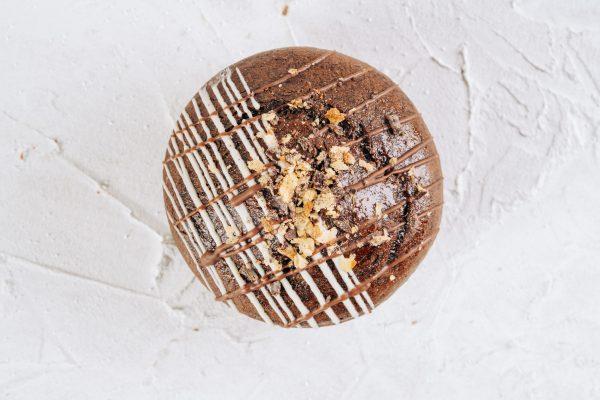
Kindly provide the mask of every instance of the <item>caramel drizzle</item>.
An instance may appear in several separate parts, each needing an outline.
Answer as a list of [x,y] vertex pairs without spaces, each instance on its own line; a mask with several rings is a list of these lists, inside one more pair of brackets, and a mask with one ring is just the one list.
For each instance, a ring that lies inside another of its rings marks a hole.
[[[260,171],[251,174],[220,194],[209,200],[207,203],[203,204],[175,221],[175,225],[179,225],[196,214],[206,209],[213,204],[218,201],[232,193],[248,182],[257,177],[261,175],[265,171]],[[265,164],[265,168],[268,169],[272,168],[276,165],[271,163]]]
[[[369,227],[374,224],[382,220],[383,217],[396,211],[403,207],[406,203],[406,201],[401,201],[397,203],[382,211],[381,218],[377,217],[369,219],[365,221],[360,225],[359,224],[359,229]],[[327,248],[328,248],[345,239],[349,239],[352,237],[352,233],[347,233],[328,242],[317,247],[313,253],[314,255]],[[424,187],[428,190],[436,186],[444,180],[441,178]],[[425,212],[431,212],[439,206],[436,206],[426,210]],[[364,237],[359,240],[364,240]]]
[[406,253],[392,262],[387,264],[378,272],[364,281],[358,284],[355,288],[350,290],[338,297],[326,303],[320,307],[310,312],[304,316],[296,319],[285,325],[285,327],[292,327],[304,322],[322,312],[323,312],[337,304],[357,295],[369,289],[374,281],[385,274],[389,270],[407,259],[413,255],[434,238],[438,231],[437,229],[422,240],[419,244],[414,246]]
[[[174,161],[176,159],[184,156],[210,144],[216,142],[224,137],[230,136],[234,134],[237,130],[258,120],[263,116],[261,115],[257,115],[246,119],[231,129],[223,132],[219,134],[213,136],[183,151],[179,152],[168,158],[163,161],[163,164]],[[197,123],[193,123],[189,125],[186,124],[184,129],[173,131],[174,134],[189,131],[190,127],[199,125]]]
[[257,192],[262,189],[263,189],[263,186],[259,184],[256,184],[249,187],[244,191],[243,191],[232,198],[230,200],[230,204],[234,207],[236,207],[244,202],[251,197]]
[[364,178],[352,184],[345,187],[346,190],[353,191],[359,190],[384,181],[391,175],[395,175],[403,173],[413,168],[426,164],[431,161],[438,158],[438,155],[433,155],[409,164],[401,168],[396,169],[395,166],[403,162],[427,146],[433,139],[430,137],[418,144],[398,158],[397,164],[389,164],[373,172]]
[[[222,244],[213,251],[207,252],[201,256],[199,265],[203,267],[214,264],[223,257],[229,257],[246,250],[265,240],[263,236],[252,242],[231,251],[226,251],[261,232],[263,226],[258,226],[243,235],[235,242]],[[243,294],[262,288],[266,284],[277,281],[318,265],[326,261],[337,257],[359,246],[358,244],[348,246],[342,251],[323,257],[313,261],[303,268],[293,270],[271,279],[267,278],[275,271],[269,271],[257,282],[258,286],[246,285],[229,294],[220,295],[217,300],[226,300],[236,296],[236,292]],[[255,121],[262,117],[258,115],[242,122],[228,131],[224,132],[167,159],[164,163],[192,152],[203,146],[216,141],[223,137],[231,135],[241,127]],[[339,78],[335,81],[300,98],[304,100],[347,81],[367,73],[371,69],[367,68],[345,77]],[[223,193],[177,221],[179,223],[224,197],[249,180],[250,176]],[[263,187],[257,184],[230,199],[231,205],[238,206]],[[371,104],[389,93],[398,86],[393,85],[383,91],[374,95],[368,100],[354,107],[348,111],[349,115]],[[385,172],[391,166],[386,166],[365,178],[362,188],[386,179]],[[389,128],[385,126],[366,133],[361,139],[348,142],[348,145],[352,145],[372,136],[383,132]],[[347,235],[318,247],[313,254],[314,255],[326,248],[346,238]],[[403,161],[421,149],[429,139],[402,156]],[[363,290],[357,291],[362,284],[338,298],[339,302],[355,296],[348,294],[355,291],[359,294]],[[422,165],[426,159],[392,172],[398,174],[404,172],[414,166]],[[207,118],[203,118],[196,123],[190,125],[181,130],[172,132],[175,134],[189,130],[191,126],[198,125]],[[416,113],[401,120],[400,123],[404,123],[420,116]],[[385,211],[384,215],[390,212],[392,208],[398,209],[406,203],[402,202]],[[291,322],[289,326],[313,318],[304,316],[302,321],[298,320]],[[368,226],[378,221],[377,217],[361,225]],[[405,224],[400,223],[390,229],[396,230]],[[438,205],[423,212],[428,212],[442,206]],[[373,234],[372,233],[360,239],[360,243]],[[328,303],[322,306],[323,310],[327,309]],[[278,110],[286,105],[282,105],[274,109]],[[252,178],[261,174],[255,173]],[[316,309],[316,313],[323,312]],[[252,96],[248,96],[243,102]],[[289,77],[281,81],[286,81]],[[261,281],[266,282],[261,285]]]
[[[232,253],[225,253],[226,250],[239,244],[245,240],[247,233],[241,237],[237,241],[222,249],[218,248],[211,252],[215,255],[213,264],[217,262],[220,258],[225,258],[251,247],[265,240],[263,236],[254,242],[249,244],[241,250],[237,249]],[[263,187],[257,183],[249,189],[240,193],[230,200],[230,204],[237,206],[246,200]],[[338,242],[351,237],[351,234],[345,234],[316,248],[312,255],[313,256],[324,249],[330,247]],[[209,202],[194,210],[178,220],[176,224],[182,223],[186,218],[206,208],[215,202],[218,198],[214,198]],[[362,189],[387,179],[389,175],[379,176],[372,182],[362,180],[356,183],[361,183],[360,189]],[[415,166],[424,164],[435,158],[430,157],[411,164],[401,169],[393,171],[395,173],[401,173],[406,171]],[[394,205],[383,211],[381,218],[386,215],[397,210],[405,204],[405,200]],[[380,218],[372,218],[359,225],[358,228],[361,229],[368,227],[380,220]],[[442,179],[438,179],[424,188],[429,189],[442,182]],[[263,226],[259,224],[257,233],[261,232]],[[322,259],[322,261],[339,256],[337,254],[332,257]],[[222,197],[228,193],[224,192],[219,196]],[[421,145],[425,145],[428,141],[424,141]],[[408,154],[404,159],[411,157]],[[275,225],[278,225],[282,222],[276,222]],[[269,272],[263,276],[268,277]],[[378,172],[375,171],[371,176]],[[352,185],[345,188],[351,188]],[[235,188],[231,187],[229,191]],[[349,248],[343,251],[349,251]],[[253,233],[250,237],[254,236]]]
[[[226,258],[252,247],[264,241],[266,239],[262,236],[255,241],[248,244],[231,252],[225,251],[241,243],[247,239],[248,232],[235,242],[227,244],[230,245],[221,249],[218,247],[212,252],[215,264],[221,258]],[[372,218],[365,221],[357,227],[363,229],[368,227],[383,219],[383,217],[399,209],[406,204],[406,201],[401,201],[383,211],[381,217]],[[250,189],[237,195],[237,196],[231,199],[231,204],[237,206],[253,195],[257,191],[263,188],[261,185],[253,185]],[[311,257],[317,254],[321,251],[334,245],[339,242],[350,238],[353,234],[345,234],[317,247],[312,254]],[[319,259],[317,265],[321,262],[342,255],[337,253],[327,257]],[[441,178],[424,187],[427,189],[431,188],[442,182]],[[257,231],[249,236],[251,237],[262,231],[262,225],[259,225]],[[349,251],[356,247],[343,249],[343,253]],[[274,222],[275,227],[279,225],[282,221]],[[307,267],[313,267],[312,262]],[[365,238],[361,238],[360,241],[364,241]],[[208,202],[205,206],[209,206]],[[201,263],[202,267],[205,264]],[[412,167],[413,165],[407,166]]]
[[[303,271],[307,270],[322,263],[323,262],[341,255],[346,252],[356,248],[351,245],[332,255],[322,257],[317,260],[315,260],[303,267],[292,270],[285,273],[280,273],[280,271],[269,271],[265,273],[265,275],[255,282],[247,284],[235,290],[216,297],[216,300],[221,301],[226,301],[240,295],[244,295],[252,291],[258,290],[263,287],[271,283],[281,280],[290,276],[296,275]],[[418,214],[419,217],[440,208],[443,204],[440,204],[426,209]],[[393,207],[391,207],[383,212],[382,216],[386,214]],[[361,241],[372,235],[372,233],[361,239]],[[361,225],[359,229],[363,226]]]
[[335,51],[328,51],[323,55],[319,57],[313,61],[297,69],[297,70],[294,74],[288,73],[284,77],[262,86],[252,93],[252,96],[247,97],[249,98],[256,94],[261,93],[267,90],[272,87],[283,83],[297,75],[320,63],[328,57],[335,53]]
[[[403,200],[382,211],[381,217],[370,218],[358,226],[358,229],[364,229],[374,224],[383,219],[384,216],[396,211],[405,205],[406,201]],[[213,253],[218,253],[217,262],[219,258],[226,258],[245,250],[265,241],[265,237],[261,236],[255,241],[248,244],[231,252],[224,252],[224,250],[219,250],[215,249]],[[347,233],[317,247],[311,255],[311,257],[316,255],[323,250],[328,248],[346,239],[350,239],[353,235],[351,233]],[[425,189],[430,189],[442,182],[442,179],[438,179],[425,187]],[[244,241],[246,236],[245,235],[232,244],[229,248],[236,246]],[[331,258],[334,258],[341,254],[335,254],[330,257],[320,259],[320,261],[326,261]],[[277,226],[284,221],[276,221],[272,225]],[[261,189],[260,185],[254,185],[257,191]],[[259,225],[260,229],[256,233],[262,232],[262,225]],[[348,248],[343,250],[346,252],[353,249]],[[255,192],[253,191],[245,198],[249,197]],[[364,241],[365,237],[359,239],[359,241]],[[431,211],[436,207],[426,210]],[[230,200],[233,204],[234,199]],[[253,233],[250,237],[254,236]]]
[[347,115],[351,115],[357,111],[375,102],[381,98],[385,96],[395,89],[399,87],[395,84],[394,84],[382,91],[372,96],[371,98],[364,102],[350,109],[347,113]]
[[[260,235],[256,240],[248,242],[246,245],[240,247],[227,252],[222,253],[219,257],[224,258],[230,257],[241,252],[258,244],[266,240],[264,236]],[[273,227],[278,227],[282,222],[290,221],[289,220],[283,220],[272,222]],[[261,233],[264,228],[262,224],[257,226],[260,230],[256,233]],[[234,246],[242,243],[244,240],[239,240],[233,244]]]
[[[363,222],[359,227],[359,229],[364,229],[382,220],[384,216],[396,211],[405,205],[406,201],[401,201],[383,211],[381,218],[378,217],[369,219]],[[223,258],[230,257],[240,252],[252,247],[265,240],[264,236],[260,236],[259,238],[239,248],[226,252],[222,251],[218,252],[216,248],[214,253],[219,253],[219,258]],[[345,239],[350,239],[352,236],[351,232],[327,242],[317,247],[312,254],[311,257]],[[239,238],[236,242],[231,244],[233,247],[243,242],[248,237],[245,235]],[[439,179],[434,182],[426,186],[426,189],[430,189],[443,181],[443,179]],[[430,212],[440,207],[442,205],[427,209],[418,215],[421,215]],[[274,228],[287,220],[273,222]],[[262,232],[262,225],[258,225],[260,229],[254,234],[250,235],[250,237]],[[363,242],[366,236],[359,239]],[[319,261],[326,260],[330,258],[319,259]],[[352,249],[345,249],[344,252],[351,250]],[[272,274],[276,274],[276,272],[272,272]],[[332,257],[335,258],[337,254]]]
[[[179,224],[203,210],[234,191],[244,184],[260,175],[262,172],[257,172],[250,175],[224,192],[177,220],[175,223]],[[375,172],[352,185],[345,187],[349,190],[357,190],[359,184],[361,189],[367,187],[385,180],[390,175],[385,175],[385,170],[390,167],[389,165]],[[258,191],[265,187],[257,184],[243,192],[239,193],[229,201],[234,207],[242,203]],[[352,146],[366,139],[367,138],[386,131],[389,127],[383,126],[372,131],[366,132],[364,136],[358,139],[344,143],[348,146]],[[410,150],[401,157],[398,162],[402,162],[420,150],[433,139],[429,138]],[[417,113],[400,120],[400,123],[405,123],[421,116]],[[365,180],[374,178],[376,173],[379,179],[370,184],[364,183]],[[274,162],[265,165],[266,168],[271,168],[275,166]],[[396,174],[405,171],[401,170],[397,170]],[[412,164],[409,167],[422,165]],[[189,153],[189,149],[181,154]]]
[[[212,251],[207,251],[201,255],[198,263],[200,267],[207,267],[217,263],[222,257],[223,253],[226,253],[230,249],[238,245],[247,240],[260,233],[263,228],[262,224],[255,227],[251,230],[238,237],[236,241],[229,243],[225,242],[218,246]],[[232,254],[236,254],[247,249],[241,247],[234,250],[236,251]]]
[[[253,91],[251,91],[241,98],[229,104],[223,108],[223,111],[229,109],[236,107],[244,102],[276,85],[283,83],[297,75],[301,72],[305,71],[321,62],[331,55],[335,53],[335,51],[327,51],[324,55],[320,56],[311,62],[300,67],[294,74],[288,73],[281,78],[264,85]],[[196,126],[202,122],[208,120],[212,117],[218,115],[218,111],[211,113],[204,117],[200,117],[197,122],[192,125]],[[172,132],[171,137],[184,131],[182,130]]]
[[[226,131],[216,135],[181,152],[178,152],[172,156],[164,160],[163,165],[177,158],[188,154],[217,141],[222,139],[224,137],[232,135],[239,129],[262,118],[262,115],[258,115],[246,119],[239,124]],[[330,89],[343,83],[361,76],[372,70],[371,68],[366,68],[357,72],[344,77],[338,78],[331,83],[327,85],[312,91],[300,97],[301,100],[306,100],[317,94],[325,92]],[[196,126],[200,124],[200,121],[186,126],[184,129],[173,131],[173,135],[189,130],[191,126]],[[275,107],[269,111],[278,111],[288,105],[283,103],[282,105]]]
[[[369,105],[390,93],[395,89],[399,87],[395,84],[393,84],[386,89],[371,96],[371,98],[364,101],[346,112],[346,116],[351,116],[355,112]],[[317,136],[326,132],[330,129],[330,125],[327,125],[316,132]],[[417,117],[414,114],[411,118]]]
[[[359,143],[368,138],[384,132],[390,129],[389,127],[385,125],[381,127],[365,133],[363,137],[347,142],[342,145],[346,146],[352,146]],[[403,124],[411,121],[420,117],[421,115],[418,113],[414,113],[400,120],[398,124]]]
[[[178,225],[187,219],[206,209],[217,201],[228,195],[239,188],[244,184],[260,175],[261,173],[257,172],[252,174],[217,196],[206,203],[191,211],[177,220],[174,224]],[[232,135],[236,129],[250,122],[257,120],[261,116],[255,116],[241,123],[235,128],[212,137],[172,156],[163,161],[163,164],[174,161],[177,157],[182,157],[197,150],[226,136]],[[345,77],[338,78],[333,82],[321,88],[315,90],[314,92],[321,93],[345,82],[361,76],[372,70],[371,68],[366,68]],[[263,187],[255,187],[251,193],[247,194],[247,197],[239,197],[238,200],[243,199],[234,205],[239,205],[253,194]],[[385,127],[383,127],[371,132],[367,132],[363,138],[356,140],[358,141],[363,140],[369,136],[383,132]],[[400,121],[407,122],[419,116],[419,114],[414,114]],[[312,97],[315,94],[312,92],[300,98],[305,99]],[[177,132],[182,132],[197,124],[186,125],[185,129]],[[268,169],[275,165],[272,163],[265,165]],[[287,105],[281,105],[273,110],[277,110]],[[240,196],[244,193],[240,193],[236,196]],[[231,199],[232,204],[234,199]]]
[[[333,82],[329,84],[318,89],[313,90],[318,94],[327,91],[334,87],[353,79],[361,76],[373,70],[369,67],[368,67],[357,72],[344,77],[339,77]],[[302,97],[303,101],[307,98]]]

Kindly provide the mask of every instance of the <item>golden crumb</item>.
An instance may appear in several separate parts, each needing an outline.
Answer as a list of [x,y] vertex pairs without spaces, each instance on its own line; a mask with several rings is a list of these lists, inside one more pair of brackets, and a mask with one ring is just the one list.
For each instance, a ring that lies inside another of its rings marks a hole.
[[303,214],[307,216],[309,216],[310,215],[313,208],[313,202],[311,201],[307,201],[309,202],[304,202],[303,209]]
[[317,213],[321,210],[333,210],[335,206],[335,195],[331,191],[327,190],[320,193],[314,202],[313,208]]
[[238,233],[237,233],[235,228],[229,225],[225,225],[225,232],[227,236],[227,238],[226,243],[231,244],[236,242],[237,241]]
[[292,100],[288,103],[288,105],[291,109],[302,108],[303,107],[305,103],[300,98],[297,98]]
[[320,162],[324,161],[327,156],[326,152],[325,151],[321,151],[317,156],[316,159],[319,163]]
[[278,193],[281,199],[284,203],[288,203],[292,201],[295,190],[298,184],[298,178],[293,171],[289,171],[284,177],[281,181],[278,188]]
[[346,115],[342,113],[336,108],[331,108],[326,112],[325,116],[329,121],[332,124],[337,125],[341,122],[345,120]]
[[315,243],[313,239],[311,238],[296,238],[292,240],[292,244],[293,243],[297,245],[299,251],[303,256],[308,257],[314,252],[315,248]]
[[267,218],[262,218],[261,221],[261,223],[265,231],[265,232],[270,233],[274,232],[275,226],[275,221]]
[[265,169],[265,165],[259,160],[253,159],[247,162],[247,164],[248,168],[253,171],[258,172],[260,172],[264,170]]
[[287,247],[279,248],[277,250],[278,252],[288,258],[292,260],[296,255],[297,253],[295,249],[291,246],[285,246]]
[[328,210],[326,213],[326,215],[331,217],[334,218],[338,218],[340,214],[337,211],[333,210]]
[[392,165],[392,166],[397,164],[398,163],[398,159],[396,157],[392,157],[389,161],[389,164]]
[[287,16],[289,12],[289,5],[285,4],[287,5],[284,5],[281,12],[282,16]]
[[290,134],[286,134],[282,139],[281,141],[284,145],[285,144],[289,143],[292,138]]
[[359,163],[359,166],[363,168],[368,172],[372,172],[376,169],[374,165],[368,162],[361,159],[358,163]]
[[261,186],[265,187],[269,186],[271,182],[271,178],[267,174],[263,174],[258,178],[258,182]]
[[347,164],[348,165],[353,165],[355,162],[356,161],[354,156],[349,151],[343,154],[343,162]]
[[383,204],[381,203],[376,203],[375,206],[375,215],[378,217],[382,216]]
[[330,150],[329,151],[329,156],[332,161],[343,161],[344,157],[345,154],[349,152],[349,147],[345,146],[332,146]]
[[322,244],[324,244],[334,240],[337,236],[337,230],[335,227],[330,229],[327,229],[322,221],[319,221],[319,222],[316,229],[318,229],[319,234],[314,237],[317,243]]
[[293,76],[297,75],[299,71],[297,70],[299,69],[294,68],[290,68],[287,72]]
[[395,275],[391,274],[393,275],[390,275],[389,279],[390,281],[394,281],[396,279]]
[[326,168],[325,173],[325,178],[328,179],[334,179],[336,178],[336,174],[334,170],[331,168]]
[[350,231],[352,234],[357,233],[359,229],[358,226],[352,226]]
[[306,259],[299,254],[296,254],[293,258],[293,263],[295,267],[300,269],[306,267],[306,266],[308,263]]
[[279,271],[282,269],[282,265],[276,259],[272,258],[271,258],[269,263],[268,264],[273,271]]
[[348,257],[342,256],[340,256],[339,261],[339,267],[346,272],[351,272],[354,267],[356,266],[355,255],[356,254],[352,254]]
[[308,216],[303,215],[303,208],[299,208],[300,212],[296,214],[293,220],[294,226],[296,230],[296,234],[301,237],[304,237],[311,228],[311,223]]
[[322,231],[319,226],[318,224],[314,224],[310,222],[306,225],[306,234],[316,240],[322,235]]
[[342,161],[334,161],[329,165],[336,171],[342,171],[349,170],[349,167]]
[[312,167],[309,163],[303,160],[298,160],[297,162],[296,160],[297,168],[298,170],[307,172],[312,171],[313,168]]
[[277,115],[275,111],[270,111],[267,113],[265,113],[261,115],[261,117],[263,122],[270,122],[268,123],[275,122],[277,119]]
[[372,246],[378,246],[390,240],[391,239],[388,235],[387,232],[383,231],[385,232],[381,235],[379,235],[373,236],[369,242]]
[[316,190],[312,189],[307,189],[302,195],[302,200],[304,203],[311,202],[317,197],[317,193]]

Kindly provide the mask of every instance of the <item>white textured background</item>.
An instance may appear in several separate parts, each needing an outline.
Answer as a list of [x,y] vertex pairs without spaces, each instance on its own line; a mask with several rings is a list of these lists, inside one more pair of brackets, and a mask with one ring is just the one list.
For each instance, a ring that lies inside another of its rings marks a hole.
[[[600,0],[429,1],[291,1],[288,16],[281,16],[283,1],[67,1],[1,0],[0,9],[0,397],[10,399],[367,399],[599,399],[600,387]],[[421,110],[437,142],[444,169],[446,203],[442,230],[429,256],[405,286],[372,315],[339,327],[317,330],[280,330],[241,316],[215,301],[193,278],[169,238],[161,192],[161,160],[173,119],[198,87],[221,68],[254,52],[297,44],[331,48],[365,60],[396,80]]]

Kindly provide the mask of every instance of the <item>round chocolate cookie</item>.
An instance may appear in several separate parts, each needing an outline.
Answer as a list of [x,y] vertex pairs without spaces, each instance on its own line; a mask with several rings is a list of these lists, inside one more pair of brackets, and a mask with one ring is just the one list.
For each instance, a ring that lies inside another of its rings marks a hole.
[[179,118],[169,141],[163,168],[164,196],[170,227],[179,250],[198,279],[220,300],[250,317],[285,327],[313,327],[337,324],[372,311],[406,280],[427,252],[438,231],[442,205],[442,177],[438,155],[431,136],[418,111],[395,83],[369,65],[337,52],[303,47],[270,50],[247,58],[221,71],[196,93]]

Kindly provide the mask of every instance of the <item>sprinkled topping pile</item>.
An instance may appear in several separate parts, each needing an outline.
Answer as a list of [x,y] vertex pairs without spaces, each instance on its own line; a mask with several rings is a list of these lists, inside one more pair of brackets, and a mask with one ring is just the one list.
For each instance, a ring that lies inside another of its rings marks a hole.
[[[358,162],[348,146],[335,146],[318,151],[316,157],[309,157],[294,146],[288,146],[294,134],[282,132],[278,142],[275,137],[273,128],[278,124],[278,117],[273,111],[262,116],[263,121],[268,122],[269,128],[262,138],[277,143],[270,146],[269,154],[275,168],[266,169],[264,164],[257,160],[250,160],[247,164],[250,170],[262,173],[258,179],[259,184],[270,191],[275,196],[278,213],[261,220],[266,239],[277,257],[269,263],[276,269],[288,267],[303,268],[322,250],[334,244],[338,238],[338,229],[333,224],[340,216],[338,197],[341,191],[337,184],[338,175]],[[345,115],[335,108],[330,108],[321,117],[317,116],[311,124],[315,129],[329,122],[328,126],[334,129],[345,119]],[[356,264],[354,253],[337,259],[341,268],[349,272]],[[289,110],[309,109],[310,105],[300,99],[295,99],[286,104]],[[361,160],[359,166],[369,171],[375,170],[375,166]],[[352,227],[352,233],[358,232],[358,227]],[[384,239],[377,239],[382,243]]]

